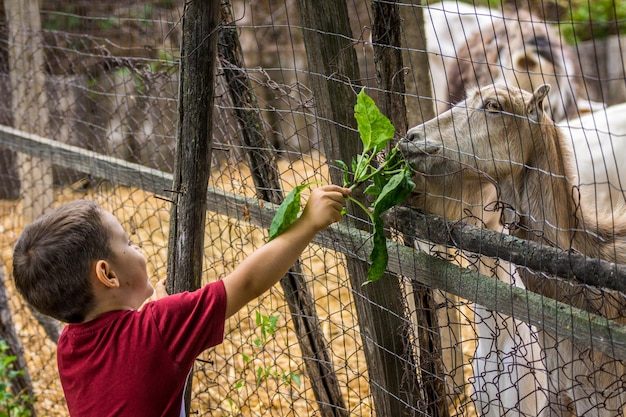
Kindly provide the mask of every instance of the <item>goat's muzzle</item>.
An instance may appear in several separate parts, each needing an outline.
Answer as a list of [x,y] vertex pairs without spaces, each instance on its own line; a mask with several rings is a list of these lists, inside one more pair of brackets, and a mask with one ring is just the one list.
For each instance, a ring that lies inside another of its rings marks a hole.
[[406,159],[409,160],[425,156],[439,153],[441,149],[441,144],[429,141],[426,136],[424,125],[419,125],[410,129],[409,130],[405,138],[401,139],[398,145],[401,152]]

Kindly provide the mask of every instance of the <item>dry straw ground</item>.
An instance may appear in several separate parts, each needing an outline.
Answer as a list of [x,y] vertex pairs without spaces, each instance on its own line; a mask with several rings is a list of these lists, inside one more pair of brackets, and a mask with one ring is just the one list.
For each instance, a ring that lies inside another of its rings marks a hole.
[[[224,343],[202,355],[197,365],[193,409],[200,416],[317,416],[313,392],[307,379],[300,351],[287,307],[279,286],[275,286],[266,296],[253,303],[227,322]],[[366,366],[343,255],[312,245],[303,255],[303,268],[316,302],[323,332],[328,344],[346,403],[353,416],[374,416],[369,391]],[[37,397],[37,411],[39,416],[68,416],[56,372],[55,346],[45,335],[16,294],[11,281],[11,250],[23,226],[20,202],[2,201],[0,205],[0,242],[2,265],[17,331],[24,345],[25,354]],[[86,190],[65,187],[56,191],[56,204],[79,198],[92,198],[116,215],[127,230],[132,240],[141,246],[148,261],[148,271],[153,284],[166,273],[169,202],[141,190],[103,184]],[[240,220],[208,213],[206,225],[204,282],[210,282],[226,275],[246,256],[265,242],[267,233]],[[281,178],[287,191],[296,184],[311,180],[327,182],[327,173],[320,159],[310,158],[294,162],[280,161]],[[224,166],[212,174],[211,185],[242,195],[254,196],[254,188],[246,166]],[[277,332],[260,343],[261,331],[254,321],[257,313],[263,316],[279,315]],[[287,374],[301,377],[300,385],[286,381]],[[267,377],[259,381],[259,369],[267,372]]]

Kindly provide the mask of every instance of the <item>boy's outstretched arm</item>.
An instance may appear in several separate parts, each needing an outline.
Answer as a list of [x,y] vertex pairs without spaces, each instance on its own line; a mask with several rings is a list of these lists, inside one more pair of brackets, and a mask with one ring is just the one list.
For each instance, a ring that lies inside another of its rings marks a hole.
[[227,300],[226,317],[230,317],[249,302],[258,297],[268,290],[285,275],[317,233],[331,224],[340,220],[345,198],[350,193],[349,189],[334,185],[326,185],[313,190],[301,216],[285,231],[247,257],[234,271],[223,279],[226,290]]

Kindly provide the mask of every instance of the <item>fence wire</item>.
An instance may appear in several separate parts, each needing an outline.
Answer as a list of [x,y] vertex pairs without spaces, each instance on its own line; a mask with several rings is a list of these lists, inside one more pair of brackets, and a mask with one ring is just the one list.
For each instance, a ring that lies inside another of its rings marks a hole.
[[[347,1],[350,30],[360,78],[347,80],[356,93],[364,85],[379,104],[388,92],[378,85],[377,39],[372,38],[373,6],[392,3],[401,17],[405,35],[423,20],[425,39],[402,39],[404,83],[416,85],[428,73],[433,95],[407,89],[404,98],[409,126],[422,122],[424,102],[440,115],[439,122],[409,131],[417,150],[416,194],[407,203],[422,210],[513,236],[616,263],[617,271],[625,261],[621,224],[624,196],[620,175],[626,93],[623,31],[626,20],[623,2],[567,1],[505,2],[504,9],[451,1],[440,3]],[[315,301],[315,310],[343,402],[336,415],[383,416],[385,408],[376,402],[378,392],[402,403],[405,415],[478,416],[535,416],[540,415],[623,416],[626,392],[622,339],[616,337],[614,355],[609,355],[591,322],[604,315],[624,334],[624,294],[614,289],[600,289],[584,281],[558,277],[512,261],[503,248],[501,259],[481,255],[476,247],[440,244],[401,226],[390,228],[390,240],[415,249],[415,269],[399,273],[399,310],[376,304],[378,310],[400,311],[398,332],[405,346],[398,359],[406,392],[394,392],[372,377],[378,370],[372,359],[388,354],[373,338],[370,325],[357,314],[364,293],[350,282],[349,259],[368,260],[338,244],[312,244],[301,256],[301,274]],[[179,53],[184,6],[183,2],[119,0],[86,1],[48,0],[25,19],[31,26],[16,26],[7,0],[0,13],[0,124],[167,173],[174,171],[178,109]],[[89,153],[73,167],[52,164],[54,154],[29,158],[9,148],[0,148],[0,244],[3,276],[12,324],[21,343],[38,415],[68,416],[56,368],[55,343],[62,324],[34,314],[17,294],[12,283],[12,249],[23,227],[36,215],[75,198],[92,198],[118,217],[132,239],[143,249],[153,285],[166,275],[170,209],[167,190],[147,191],[143,184],[122,185],[105,175],[88,174]],[[236,29],[245,62],[238,69],[249,78],[265,136],[276,161],[283,191],[311,181],[329,183],[335,164],[327,159],[312,78],[334,76],[309,70],[302,22],[297,0],[232,1],[233,15],[223,28]],[[293,314],[279,285],[228,320],[223,344],[200,355],[194,373],[191,411],[197,416],[325,416],[307,369]],[[235,64],[220,56],[215,96],[211,187],[252,199],[259,196],[245,154],[255,151],[241,139],[240,103],[230,89],[226,74]],[[267,227],[254,226],[245,214],[208,212],[205,231],[204,283],[223,278],[267,239]],[[514,87],[533,91],[545,83],[552,86],[541,107],[563,134],[561,153],[553,150],[546,133],[532,142],[518,134],[533,124],[554,129],[552,121],[527,122],[531,106],[520,106]],[[457,275],[422,262],[424,252],[507,285],[491,287],[488,279],[470,290]],[[498,81],[512,89],[472,94],[466,90]],[[27,64],[40,62],[41,70],[15,71],[16,50]],[[502,127],[485,110],[519,121]],[[23,193],[43,188],[51,199],[25,198]],[[585,311],[594,314],[584,338],[573,330],[585,325]],[[426,53],[429,67],[411,66],[416,53]],[[452,119],[445,119],[449,106],[468,98]],[[526,288],[544,296],[519,305]],[[432,280],[417,278],[417,271],[431,268]],[[494,292],[516,287],[509,299]]]

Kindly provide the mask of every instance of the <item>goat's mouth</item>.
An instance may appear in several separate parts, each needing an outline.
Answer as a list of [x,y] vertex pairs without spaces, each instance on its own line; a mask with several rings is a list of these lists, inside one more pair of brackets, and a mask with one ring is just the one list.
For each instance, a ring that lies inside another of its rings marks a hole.
[[407,162],[414,163],[421,161],[425,157],[436,155],[441,152],[441,145],[427,140],[412,140],[405,138],[399,142],[398,146],[400,151]]
[[422,156],[433,155],[437,154],[441,149],[441,145],[437,143],[431,142],[426,139],[412,139],[404,138],[397,144],[405,158],[409,158],[414,155]]

